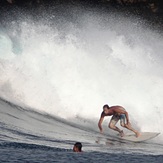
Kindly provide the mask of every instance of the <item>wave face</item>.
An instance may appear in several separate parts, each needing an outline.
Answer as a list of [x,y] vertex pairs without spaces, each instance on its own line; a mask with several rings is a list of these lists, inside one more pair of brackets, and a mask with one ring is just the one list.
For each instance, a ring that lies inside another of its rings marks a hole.
[[5,99],[17,105],[29,107],[42,112],[69,120],[78,117],[92,121],[97,121],[102,110],[102,106],[107,103],[110,105],[122,105],[129,113],[131,121],[134,125],[142,131],[163,132],[162,126],[163,122],[162,100],[163,94],[163,63],[162,53],[163,49],[163,36],[158,32],[149,29],[147,25],[144,25],[140,19],[134,17],[126,18],[122,15],[88,10],[74,8],[70,11],[69,16],[66,12],[61,14],[53,13],[35,19],[23,13],[19,15],[17,19],[10,19],[10,15],[0,27],[0,94],[1,98]]
[[[33,110],[21,107],[5,100],[1,99],[0,100],[0,151],[1,155],[0,162],[18,160],[16,161],[25,160],[29,160],[33,162],[40,160],[40,162],[44,162],[47,160],[51,161],[49,162],[58,161],[61,159],[64,163],[67,159],[75,162],[76,159],[80,159],[74,156],[72,150],[74,143],[78,141],[82,142],[83,148],[85,154],[80,158],[82,162],[85,162],[85,158],[87,160],[93,159],[94,161],[99,159],[104,161],[108,160],[108,154],[110,155],[109,160],[115,160],[115,152],[119,154],[116,158],[117,162],[121,161],[121,157],[125,154],[124,161],[125,163],[125,159],[133,160],[133,157],[142,160],[141,157],[143,157],[143,161],[146,162],[152,159],[157,160],[162,160],[162,151],[163,144],[158,143],[158,138],[157,141],[148,141],[148,143],[134,143],[121,140],[115,135],[111,135],[111,133],[107,134],[101,134],[88,126],[86,121],[80,119],[80,124],[73,123],[63,119],[53,116],[46,114],[42,114]],[[161,157],[157,157],[160,155]]]

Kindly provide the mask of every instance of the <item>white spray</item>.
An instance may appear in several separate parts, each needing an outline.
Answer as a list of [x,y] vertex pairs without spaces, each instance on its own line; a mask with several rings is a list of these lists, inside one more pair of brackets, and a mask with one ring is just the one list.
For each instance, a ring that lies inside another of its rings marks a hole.
[[[86,15],[80,21],[78,27],[74,24],[68,24],[68,31],[60,30],[54,26],[46,25],[42,22],[34,22],[31,20],[25,20],[19,23],[20,32],[16,34],[16,28],[9,32],[2,31],[0,35],[0,96],[16,103],[20,103],[53,115],[65,118],[69,118],[78,116],[88,119],[95,119],[99,118],[103,105],[107,103],[110,105],[122,105],[129,113],[132,122],[136,123],[139,128],[144,131],[150,131],[163,132],[162,126],[163,122],[162,100],[163,94],[162,58],[163,44],[163,37],[157,33],[150,30],[146,29],[139,24],[121,17],[122,21],[118,22],[111,18],[103,22],[96,19],[96,16],[90,16]],[[15,43],[13,39],[15,37],[19,40]]]

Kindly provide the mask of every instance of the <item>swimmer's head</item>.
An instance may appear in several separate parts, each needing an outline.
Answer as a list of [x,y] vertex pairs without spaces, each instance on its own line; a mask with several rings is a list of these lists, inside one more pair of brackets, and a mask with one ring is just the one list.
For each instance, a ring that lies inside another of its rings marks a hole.
[[80,142],[76,142],[74,145],[73,150],[75,152],[82,152],[82,144]]

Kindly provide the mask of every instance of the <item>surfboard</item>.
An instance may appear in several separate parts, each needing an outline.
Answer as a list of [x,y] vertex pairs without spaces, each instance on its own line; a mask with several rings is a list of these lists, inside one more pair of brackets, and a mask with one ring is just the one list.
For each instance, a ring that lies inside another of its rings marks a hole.
[[121,139],[134,142],[141,142],[149,140],[154,138],[160,134],[161,133],[153,132],[141,132],[141,135],[138,137],[136,137],[134,133],[129,133],[122,137],[119,138]]

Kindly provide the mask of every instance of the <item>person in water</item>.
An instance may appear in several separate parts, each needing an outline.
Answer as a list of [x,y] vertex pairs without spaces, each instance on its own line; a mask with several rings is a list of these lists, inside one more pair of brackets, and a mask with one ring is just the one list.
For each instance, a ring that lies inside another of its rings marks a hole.
[[76,142],[74,145],[73,150],[75,152],[82,152],[82,144],[80,142]]
[[131,127],[131,125],[129,119],[128,112],[121,106],[113,106],[109,107],[108,105],[104,105],[103,108],[103,112],[102,112],[99,120],[98,125],[99,128],[101,133],[103,133],[102,123],[104,119],[105,116],[112,116],[112,117],[109,124],[109,128],[113,129],[114,130],[119,132],[121,137],[125,136],[124,135],[124,134],[123,130],[120,130],[116,125],[119,120],[120,120],[120,122],[121,126],[127,128],[129,130],[133,131],[135,133],[136,137],[139,137],[140,135],[140,133]]

